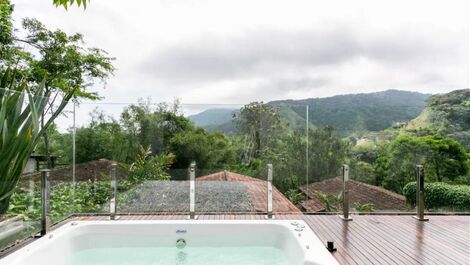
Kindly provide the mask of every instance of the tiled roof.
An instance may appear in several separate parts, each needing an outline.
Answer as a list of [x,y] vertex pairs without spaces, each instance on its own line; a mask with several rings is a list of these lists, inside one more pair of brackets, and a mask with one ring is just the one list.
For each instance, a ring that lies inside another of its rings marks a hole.
[[[349,184],[350,203],[352,208],[356,202],[361,204],[372,203],[375,211],[401,211],[406,210],[405,197],[401,195],[376,186],[371,185],[350,179]],[[325,206],[318,198],[316,194],[318,191],[330,195],[337,196],[342,190],[342,181],[339,177],[309,184],[307,188],[306,184],[299,189],[309,198],[300,204],[309,212],[319,212],[325,210]]]
[[[196,178],[197,181],[223,181],[242,182],[246,183],[252,202],[257,212],[267,212],[267,182],[263,180],[227,171],[222,171],[216,173]],[[279,191],[273,186],[273,213],[300,213],[300,210],[291,202]]]

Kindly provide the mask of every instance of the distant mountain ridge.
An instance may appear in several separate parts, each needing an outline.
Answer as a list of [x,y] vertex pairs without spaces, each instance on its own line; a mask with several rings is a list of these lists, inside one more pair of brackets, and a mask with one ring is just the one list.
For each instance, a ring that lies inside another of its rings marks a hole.
[[[333,126],[342,136],[347,136],[369,131],[378,131],[386,129],[392,126],[397,122],[409,121],[415,118],[423,111],[426,106],[426,100],[432,95],[415,92],[396,90],[388,90],[381,92],[341,95],[324,98],[313,98],[298,100],[281,100],[269,102],[266,104],[273,106],[288,123],[293,128],[305,126],[306,122],[306,106],[309,105],[309,123],[316,127]],[[232,115],[238,111],[234,109],[229,110],[214,109],[210,109],[189,117],[195,124],[211,130],[219,130],[225,132],[233,132],[235,129],[232,119]]]
[[205,127],[213,125],[219,125],[226,122],[231,119],[232,119],[234,113],[236,113],[238,109],[232,108],[212,108],[203,111],[197,114],[192,115],[188,117],[189,119],[197,125],[203,127]]
[[433,95],[428,101],[428,106],[424,109],[420,115],[408,123],[406,129],[410,130],[425,129],[435,130],[442,134],[453,138],[470,148],[470,89],[462,89],[443,94]]
[[324,98],[315,98],[299,100],[286,100],[269,102],[268,104],[275,106],[288,106],[301,117],[305,120],[306,114],[306,110],[305,106],[309,105],[309,121],[317,127],[332,126],[342,135],[350,135],[358,132],[373,131],[380,131],[392,126],[397,122],[408,121],[418,116],[426,106],[426,100],[432,95],[415,92],[396,90],[389,90],[380,92],[355,94],[341,95]]

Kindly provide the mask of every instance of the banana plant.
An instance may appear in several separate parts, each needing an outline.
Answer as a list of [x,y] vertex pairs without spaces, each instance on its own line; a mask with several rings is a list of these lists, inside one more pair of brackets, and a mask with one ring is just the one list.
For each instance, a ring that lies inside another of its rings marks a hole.
[[0,73],[0,214],[5,213],[8,209],[10,199],[20,178],[29,158],[40,138],[45,132],[48,127],[61,112],[73,95],[75,91],[71,91],[64,96],[57,109],[49,115],[44,127],[41,129],[40,123],[41,115],[45,110],[48,104],[50,96],[50,92],[45,92],[44,84],[40,84],[34,88],[34,94],[26,81],[19,81],[14,77],[14,72],[8,69]]

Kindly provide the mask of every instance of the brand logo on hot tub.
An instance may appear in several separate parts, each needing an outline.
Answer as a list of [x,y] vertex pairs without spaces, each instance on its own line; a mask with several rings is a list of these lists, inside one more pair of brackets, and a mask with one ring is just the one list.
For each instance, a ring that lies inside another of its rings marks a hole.
[[187,233],[187,230],[185,229],[178,229],[177,231],[176,229],[176,234],[183,234]]

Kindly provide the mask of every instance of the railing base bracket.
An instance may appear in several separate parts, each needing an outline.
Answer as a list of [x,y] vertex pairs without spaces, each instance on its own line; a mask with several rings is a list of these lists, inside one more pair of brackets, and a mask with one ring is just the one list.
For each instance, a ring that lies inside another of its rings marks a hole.
[[344,221],[352,221],[353,220],[352,217],[347,217],[347,218],[343,216],[345,215],[340,215],[339,217]]
[[197,215],[193,216],[193,217],[189,215],[190,216],[187,216],[186,220],[198,220],[199,216]]
[[110,215],[109,220],[116,220],[120,219],[120,216],[111,216]]
[[421,218],[417,216],[413,216],[413,218],[419,221],[429,221],[429,219],[427,218],[423,218],[425,217]]

